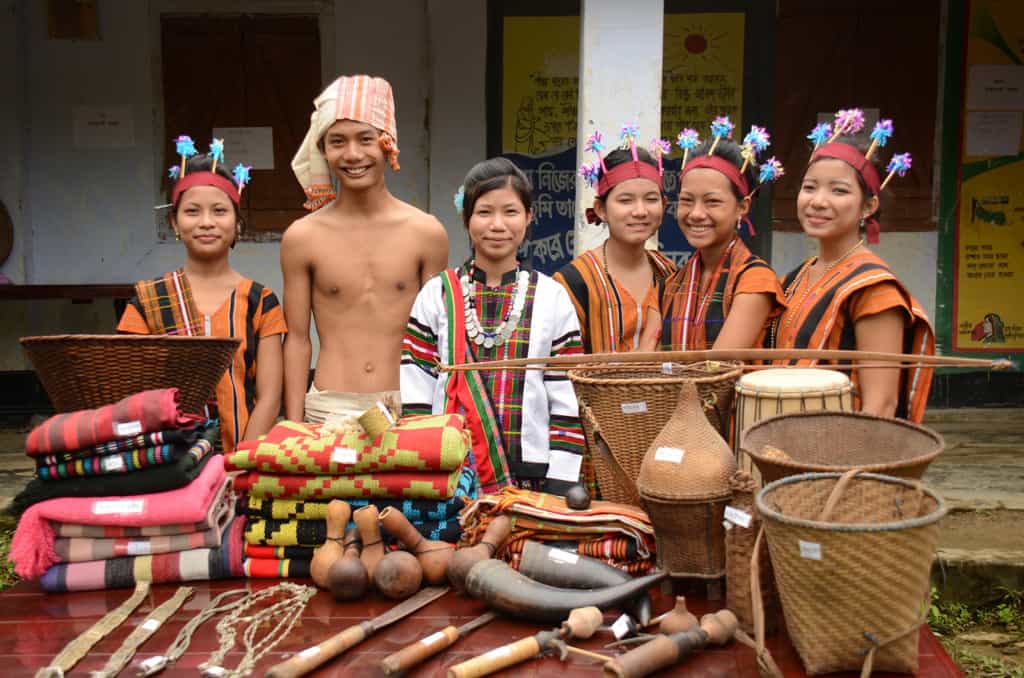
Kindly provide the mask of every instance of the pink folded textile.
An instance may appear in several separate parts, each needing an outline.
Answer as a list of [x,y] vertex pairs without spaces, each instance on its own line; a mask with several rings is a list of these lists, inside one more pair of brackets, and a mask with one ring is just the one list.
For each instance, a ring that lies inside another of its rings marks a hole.
[[54,415],[31,431],[26,442],[26,453],[30,456],[55,454],[83,449],[121,439],[132,438],[141,434],[180,428],[201,421],[201,417],[181,412],[177,388],[141,391],[108,406]]
[[9,556],[18,575],[26,579],[38,578],[57,561],[54,545],[55,533],[50,521],[79,524],[134,527],[171,524],[195,524],[207,520],[213,503],[223,491],[226,479],[224,467],[219,463],[208,463],[200,475],[189,485],[175,490],[151,494],[90,498],[68,497],[47,500],[33,505],[22,515],[12,540]]

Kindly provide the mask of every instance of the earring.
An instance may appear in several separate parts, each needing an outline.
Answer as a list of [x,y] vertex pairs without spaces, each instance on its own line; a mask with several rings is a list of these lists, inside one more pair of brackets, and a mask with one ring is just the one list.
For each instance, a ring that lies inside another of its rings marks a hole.
[[181,239],[180,232],[178,232],[175,228],[174,232],[176,241],[181,241]]
[[865,227],[865,218],[862,217],[859,222],[859,229],[863,230]]
[[742,218],[738,218],[737,221],[736,228],[737,233],[741,230],[742,222]]

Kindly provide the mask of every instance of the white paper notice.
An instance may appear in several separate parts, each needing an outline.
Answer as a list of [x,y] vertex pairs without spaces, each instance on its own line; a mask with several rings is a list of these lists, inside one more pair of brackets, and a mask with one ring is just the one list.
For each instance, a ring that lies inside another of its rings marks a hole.
[[582,459],[582,455],[575,454],[559,450],[552,450],[549,457],[547,477],[552,479],[570,482],[575,482],[579,481]]
[[93,504],[93,515],[99,515],[128,514],[138,514],[143,512],[145,507],[145,499],[134,499],[132,500],[107,500],[95,501]]
[[635,402],[621,403],[621,409],[622,413],[626,414],[647,413],[647,405],[646,401],[639,401]]
[[1024,110],[1024,66],[1010,65],[979,64],[971,66],[968,74],[967,109],[1000,110]]
[[966,155],[971,156],[1008,156],[1019,153],[1024,112],[996,112],[968,111],[966,123]]
[[229,165],[233,166],[235,162],[243,162],[256,170],[274,169],[273,136],[273,127],[226,127],[214,128],[212,134],[214,138],[224,139],[226,159]]
[[802,558],[819,561],[822,560],[822,548],[819,543],[809,542],[802,540],[798,540],[800,553]]
[[620,640],[628,634],[630,629],[629,624],[629,618],[626,614],[622,614],[611,626],[611,630],[617,640]]
[[141,434],[142,432],[142,426],[141,421],[135,420],[135,421],[116,423],[114,427],[115,429],[115,435],[119,437],[129,437]]
[[751,523],[752,517],[749,513],[746,512],[731,506],[726,506],[724,514],[724,518],[729,521],[744,528],[749,528]]
[[116,149],[131,148],[135,146],[134,121],[131,107],[127,105],[91,105],[89,106],[73,106],[72,111],[73,140],[76,149]]
[[685,451],[679,448],[663,447],[658,447],[654,456],[656,461],[664,461],[674,463],[681,463],[685,455]]
[[351,448],[338,446],[334,448],[331,457],[331,462],[338,464],[352,464],[356,463],[358,459],[358,455],[357,451]]
[[575,564],[578,562],[579,558],[578,554],[575,554],[556,548],[549,551],[549,559],[556,562],[571,564]]

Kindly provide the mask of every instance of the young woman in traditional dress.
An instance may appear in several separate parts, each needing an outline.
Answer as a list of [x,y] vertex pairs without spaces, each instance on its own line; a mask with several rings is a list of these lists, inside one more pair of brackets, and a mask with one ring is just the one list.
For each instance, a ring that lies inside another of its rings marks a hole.
[[440,372],[437,364],[454,365],[476,361],[581,354],[579,324],[566,291],[547,276],[523,266],[516,257],[532,217],[532,195],[528,179],[510,160],[494,157],[472,167],[455,199],[472,244],[473,258],[460,267],[448,269],[426,283],[414,302],[404,341],[400,375],[403,411],[408,414],[455,412],[464,414],[472,434],[473,458],[484,492],[495,492],[508,485],[561,494],[580,479],[583,439],[574,390],[562,372],[496,370]]
[[[844,349],[883,352],[934,354],[934,333],[920,304],[903,286],[883,260],[869,250],[864,244],[878,241],[879,194],[895,171],[902,175],[909,167],[909,154],[895,156],[889,167],[889,175],[883,183],[870,155],[884,144],[893,127],[890,120],[880,121],[871,136],[873,143],[865,152],[842,134],[855,134],[864,122],[859,110],[841,111],[836,116],[836,134],[819,126],[809,137],[817,143],[797,196],[797,215],[804,232],[818,242],[820,251],[783,279],[788,309],[772,324],[769,340],[777,348]],[[875,367],[852,372],[855,389],[855,407],[864,412],[919,421],[923,418],[933,370],[926,368]],[[802,360],[783,363],[810,365],[818,361]]]
[[597,152],[600,161],[580,169],[582,174],[591,169],[597,192],[588,219],[608,225],[608,237],[600,246],[585,252],[558,271],[554,277],[568,292],[579,320],[585,353],[620,352],[657,349],[660,326],[659,301],[665,281],[675,270],[673,263],[658,252],[645,248],[645,242],[658,233],[667,203],[658,162],[646,150],[636,147],[635,138],[629,138],[630,148],[617,148],[601,158],[600,134],[595,133],[588,141],[588,148]]
[[229,254],[241,233],[240,188],[244,186],[246,170],[236,168],[237,179],[210,156],[194,155],[186,161],[184,174],[172,170],[170,226],[185,248],[185,265],[156,279],[136,282],[135,294],[119,321],[119,333],[234,337],[242,340],[228,369],[216,388],[217,411],[225,453],[234,449],[238,442],[266,433],[279,415],[282,385],[282,337],[287,331],[281,307],[273,291],[232,269]]
[[740,237],[743,224],[748,222],[753,190],[757,185],[756,166],[745,157],[740,146],[730,139],[703,142],[681,170],[676,218],[681,231],[695,251],[684,267],[668,279],[662,299],[662,345],[664,349],[683,350],[749,348],[760,344],[769,319],[781,312],[784,305],[782,291],[775,273],[766,262],[752,253]]

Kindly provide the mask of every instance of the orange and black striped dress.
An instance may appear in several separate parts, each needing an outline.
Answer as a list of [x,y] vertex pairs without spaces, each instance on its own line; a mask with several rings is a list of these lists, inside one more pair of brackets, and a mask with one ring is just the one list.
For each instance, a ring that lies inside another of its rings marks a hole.
[[[863,250],[842,261],[820,279],[809,286],[807,272],[813,259],[807,261],[784,278],[783,283],[788,306],[773,324],[767,339],[768,345],[779,348],[805,348],[823,350],[856,350],[855,324],[858,320],[892,309],[900,309],[907,314],[902,352],[923,355],[935,355],[934,334],[930,322],[920,304],[901,284],[884,261],[868,250]],[[901,371],[900,394],[896,416],[918,422],[923,419],[933,373],[933,369],[919,366]],[[809,366],[823,361],[805,360],[776,361],[785,364]],[[857,394],[857,371],[852,370],[851,379]],[[855,395],[855,408],[859,409],[859,403]]]
[[636,350],[646,325],[649,309],[660,310],[660,300],[665,282],[675,271],[675,265],[661,253],[651,250],[645,250],[655,275],[643,300],[636,301],[625,287],[619,286],[605,268],[599,248],[586,252],[561,268],[553,277],[566,288],[578,316],[585,353],[628,352]]
[[184,270],[179,269],[156,279],[140,281],[135,284],[136,295],[127,306],[117,328],[118,332],[133,334],[175,334],[240,338],[241,343],[228,370],[217,385],[216,396],[224,452],[233,451],[244,434],[256,397],[257,350],[260,338],[287,333],[282,308],[276,296],[271,290],[248,278],[243,278],[213,315],[204,316],[197,311]]

